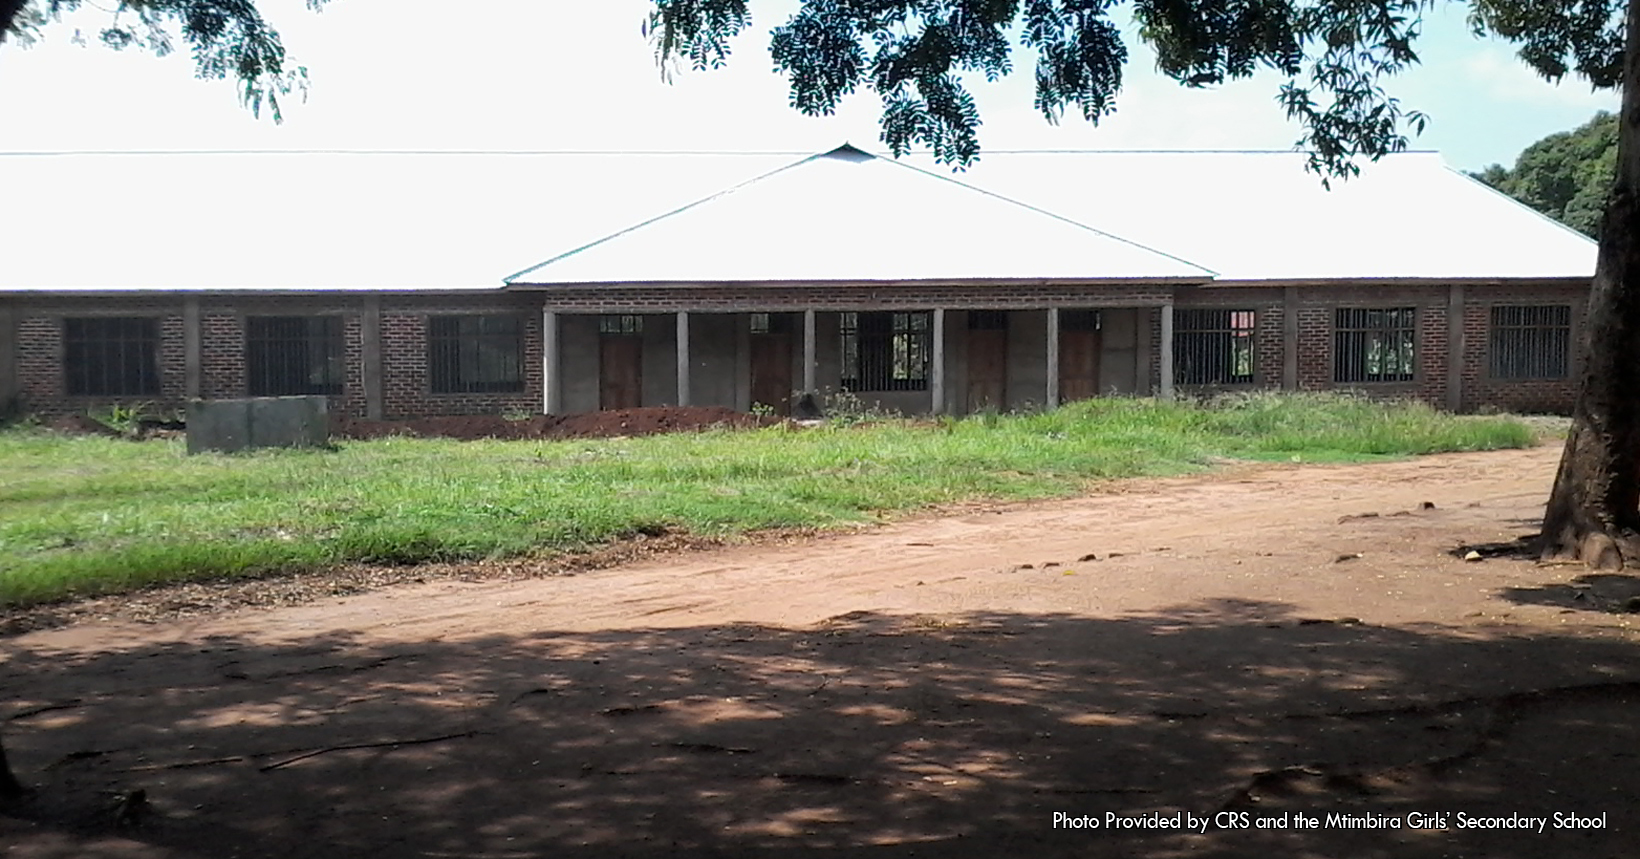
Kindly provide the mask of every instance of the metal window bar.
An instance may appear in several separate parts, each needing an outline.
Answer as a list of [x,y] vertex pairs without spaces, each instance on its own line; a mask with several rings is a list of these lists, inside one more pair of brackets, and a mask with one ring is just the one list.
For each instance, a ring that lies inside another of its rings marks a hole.
[[1174,344],[1174,384],[1187,385],[1244,384],[1254,382],[1254,338],[1256,315],[1252,310],[1179,308],[1175,310]]
[[609,315],[601,316],[599,320],[599,331],[601,335],[614,336],[640,336],[643,331],[643,319],[642,315],[625,314],[623,315]]
[[342,393],[345,376],[345,358],[342,317],[336,316],[264,316],[246,318],[246,363],[249,393],[253,396],[334,395]]
[[522,319],[515,315],[458,315],[430,317],[429,324],[430,387],[433,393],[497,393],[518,392],[524,389],[522,369]]
[[1405,382],[1415,379],[1415,309],[1411,307],[1396,308],[1338,308],[1335,315],[1334,380],[1340,383]]
[[840,323],[843,371],[841,382],[843,388],[850,391],[905,391],[926,390],[932,346],[931,313],[924,312],[902,312],[842,313]]
[[65,388],[70,396],[123,396],[156,395],[161,392],[157,356],[159,340],[158,319],[143,317],[90,317],[64,319],[64,354]]
[[1571,310],[1570,305],[1544,305],[1540,306],[1495,306],[1491,308],[1489,339],[1489,368],[1492,378],[1509,379],[1562,379],[1569,375],[1570,328]]

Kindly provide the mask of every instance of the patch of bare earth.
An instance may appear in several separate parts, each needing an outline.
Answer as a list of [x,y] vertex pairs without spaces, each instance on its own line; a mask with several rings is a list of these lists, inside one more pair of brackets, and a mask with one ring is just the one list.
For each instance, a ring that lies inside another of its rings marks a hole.
[[[1549,447],[1362,466],[1238,470],[1226,475],[1119,484],[1109,493],[1069,501],[967,510],[848,534],[653,555],[572,576],[445,575],[285,606],[237,608],[142,623],[93,616],[4,639],[0,668],[6,747],[34,797],[0,815],[0,854],[9,857],[242,857],[807,856],[844,850],[878,856],[1614,857],[1632,855],[1640,782],[1640,652],[1635,577],[1498,557],[1464,562],[1455,547],[1505,542],[1534,529],[1558,454]],[[1113,824],[1203,819],[1202,833]],[[1465,827],[1459,814],[1496,823],[1533,819],[1530,829]],[[1054,827],[1056,812],[1098,827]],[[1574,816],[1604,828],[1555,828]]]

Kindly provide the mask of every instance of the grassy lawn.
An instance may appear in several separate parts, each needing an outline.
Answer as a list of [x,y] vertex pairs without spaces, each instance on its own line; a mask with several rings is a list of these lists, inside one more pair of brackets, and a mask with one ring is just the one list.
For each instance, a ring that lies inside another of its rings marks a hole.
[[1534,433],[1514,419],[1447,416],[1416,404],[1382,404],[1336,396],[1262,394],[1201,404],[1118,398],[1078,403],[1050,413],[798,429],[777,428],[607,440],[480,442],[410,439],[347,442],[330,451],[262,451],[247,455],[185,455],[180,440],[136,442],[17,429],[0,432],[0,606],[135,588],[155,582],[357,561],[408,562],[561,553],[661,527],[713,535],[782,526],[824,526],[965,499],[1026,499],[1075,494],[1101,479],[1191,472],[1222,458],[1345,461],[1449,451],[1529,446]]

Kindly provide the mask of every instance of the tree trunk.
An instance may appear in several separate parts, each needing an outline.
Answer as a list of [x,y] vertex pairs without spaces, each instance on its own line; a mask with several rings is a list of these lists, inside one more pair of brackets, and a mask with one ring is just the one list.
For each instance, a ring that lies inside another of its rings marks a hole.
[[0,803],[20,798],[25,794],[26,790],[22,784],[15,778],[9,766],[3,746],[3,742],[0,742]]
[[1631,3],[1628,14],[1616,176],[1602,224],[1598,260],[1581,348],[1583,354],[1582,385],[1552,494],[1546,509],[1539,549],[1544,556],[1581,558],[1590,566],[1602,569],[1640,568],[1640,42],[1640,3]]

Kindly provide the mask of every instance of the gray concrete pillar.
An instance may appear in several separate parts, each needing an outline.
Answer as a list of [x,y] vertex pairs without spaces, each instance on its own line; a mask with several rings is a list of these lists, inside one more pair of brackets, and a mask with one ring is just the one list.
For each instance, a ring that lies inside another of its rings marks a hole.
[[20,405],[17,401],[20,395],[20,382],[17,369],[18,338],[16,317],[11,307],[0,302],[0,417],[8,416],[9,412]]
[[816,392],[817,387],[817,370],[816,313],[813,309],[805,309],[803,319],[803,392],[808,393]]
[[1299,299],[1297,287],[1287,286],[1283,292],[1283,360],[1281,385],[1284,390],[1296,390],[1298,386],[1298,360],[1300,331],[1299,320]]
[[1159,393],[1160,399],[1171,401],[1174,397],[1174,305],[1170,302],[1162,305],[1160,311]]
[[364,298],[361,320],[362,362],[361,375],[365,404],[366,419],[381,420],[385,413],[384,364],[381,330],[381,299],[379,295],[369,295]]
[[542,378],[543,382],[542,407],[543,414],[560,414],[562,410],[562,388],[559,341],[560,337],[560,326],[557,312],[549,309],[542,309]]
[[202,395],[203,374],[202,361],[202,340],[200,300],[195,296],[190,296],[184,299],[183,312],[184,392],[185,399],[199,399]]
[[1059,404],[1060,372],[1060,315],[1058,307],[1047,308],[1046,352],[1046,389],[1044,402],[1046,408],[1056,408]]
[[689,312],[680,310],[676,314],[676,350],[677,372],[677,405],[682,406],[690,406],[690,324]]
[[1460,284],[1452,284],[1449,288],[1447,312],[1448,332],[1448,347],[1446,367],[1446,409],[1455,413],[1461,411],[1463,406],[1463,368],[1466,344],[1465,339],[1464,314],[1465,300],[1464,287]]
[[936,307],[932,313],[932,349],[929,386],[932,413],[938,415],[946,412],[945,387],[945,309]]

